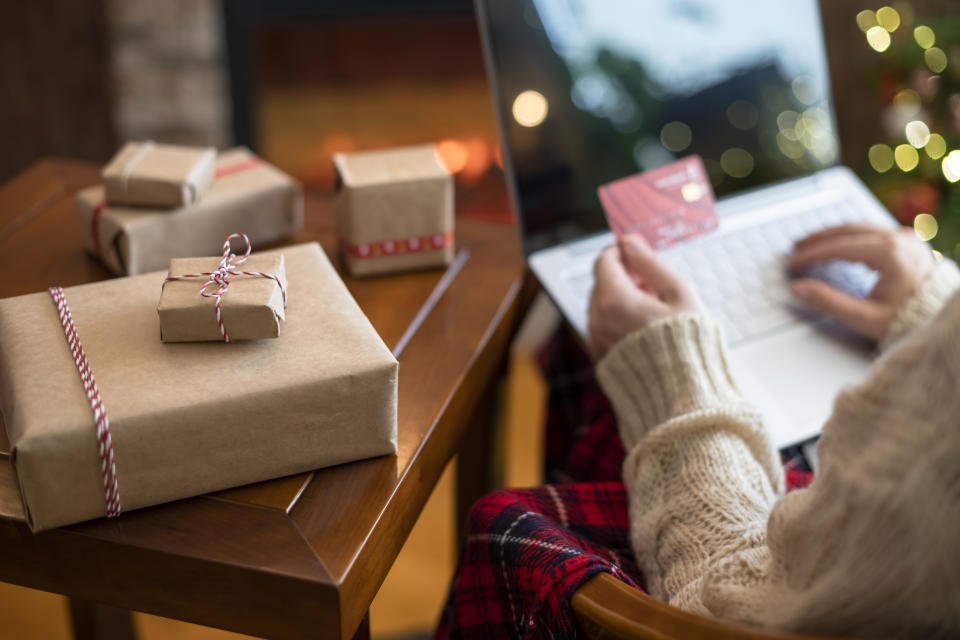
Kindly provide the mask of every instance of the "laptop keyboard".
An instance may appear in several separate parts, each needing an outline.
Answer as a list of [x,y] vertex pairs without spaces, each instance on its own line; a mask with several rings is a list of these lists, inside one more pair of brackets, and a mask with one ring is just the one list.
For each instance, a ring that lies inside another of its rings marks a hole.
[[[838,202],[726,233],[699,237],[659,252],[666,263],[692,280],[703,303],[720,321],[731,344],[777,330],[812,314],[801,307],[789,290],[790,277],[787,270],[787,258],[795,241],[822,229],[845,223],[865,221],[865,216],[846,202]],[[871,291],[878,277],[875,271],[859,263],[838,261],[815,266],[807,274],[856,296],[865,297]],[[593,284],[592,271],[571,274],[568,282],[578,297],[587,303]]]

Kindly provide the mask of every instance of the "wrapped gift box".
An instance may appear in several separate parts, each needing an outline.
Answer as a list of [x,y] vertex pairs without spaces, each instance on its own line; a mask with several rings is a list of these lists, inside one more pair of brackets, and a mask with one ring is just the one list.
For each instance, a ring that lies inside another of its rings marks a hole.
[[102,172],[106,200],[113,205],[147,206],[157,208],[177,208],[193,204],[200,200],[210,187],[214,177],[216,150],[211,147],[189,147],[146,142],[129,142],[111,159]]
[[[217,287],[208,277],[184,277],[185,275],[217,272],[222,258],[184,258],[171,260],[167,280],[164,284],[157,309],[162,341],[168,342],[226,341],[228,335],[229,341],[274,338],[279,337],[281,324],[285,318],[284,292],[286,288],[284,254],[253,254],[240,264],[229,269],[238,273],[229,276],[229,287],[222,297],[220,320],[216,311],[216,298],[210,295]],[[272,277],[257,276],[252,273],[268,274]],[[208,296],[201,295],[201,291],[207,292]]]
[[454,257],[454,197],[453,178],[443,166],[432,144],[412,147],[334,155],[334,162],[338,176],[338,190],[335,208],[341,251],[347,270],[354,276],[365,276],[448,265]]
[[102,261],[111,272],[118,275],[133,275],[168,268],[169,259],[215,255],[225,236],[242,229],[256,247],[288,237],[303,227],[303,195],[298,182],[245,149],[239,148],[221,153],[217,158],[214,182],[205,197],[197,204],[171,211],[106,205],[102,185],[78,191],[77,209],[87,250]]
[[[397,363],[354,300],[319,246],[314,243],[285,248],[288,304],[283,336],[276,340],[166,344],[160,342],[156,306],[166,271],[72,287],[63,291],[106,412],[113,446],[119,501],[124,511],[363,458],[393,453],[396,449]],[[32,530],[40,530],[103,516],[107,510],[96,421],[51,294],[45,292],[0,300],[0,403],[11,446],[11,456]]]

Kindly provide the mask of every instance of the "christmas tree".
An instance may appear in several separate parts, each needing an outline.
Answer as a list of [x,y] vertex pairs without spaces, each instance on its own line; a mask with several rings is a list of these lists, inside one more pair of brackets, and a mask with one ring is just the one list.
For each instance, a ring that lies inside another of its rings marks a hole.
[[858,13],[856,20],[869,45],[882,59],[862,76],[875,88],[882,113],[882,138],[869,148],[868,158],[872,173],[864,177],[875,193],[903,224],[912,225],[919,236],[944,255],[960,260],[960,15],[954,10],[922,13],[911,4],[904,2]]

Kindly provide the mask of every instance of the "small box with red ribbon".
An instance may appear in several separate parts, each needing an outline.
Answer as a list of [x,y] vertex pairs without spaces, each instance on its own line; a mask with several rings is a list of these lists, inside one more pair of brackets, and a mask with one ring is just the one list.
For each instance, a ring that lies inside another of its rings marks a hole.
[[127,142],[103,169],[102,174],[106,200],[112,205],[175,209],[197,203],[209,189],[214,179],[216,151],[213,147],[195,147],[161,144],[150,141]]
[[333,159],[338,178],[338,184],[335,210],[342,260],[352,276],[376,275],[450,265],[454,255],[454,192],[452,175],[445,169],[432,144],[335,155]]

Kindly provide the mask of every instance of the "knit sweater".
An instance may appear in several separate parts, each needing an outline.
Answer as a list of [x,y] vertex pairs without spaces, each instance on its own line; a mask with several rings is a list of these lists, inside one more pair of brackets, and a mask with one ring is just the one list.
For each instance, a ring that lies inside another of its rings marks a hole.
[[880,345],[898,344],[878,358],[865,382],[839,393],[818,446],[819,474],[810,487],[784,495],[782,465],[756,410],[742,397],[731,374],[720,329],[708,315],[684,314],[654,323],[620,341],[597,366],[598,379],[614,407],[627,454],[622,473],[630,500],[631,544],[651,594],[680,608],[765,628],[831,635],[922,637],[947,637],[960,632],[960,294],[947,300],[960,282],[960,275],[952,262],[944,259],[900,311]]

